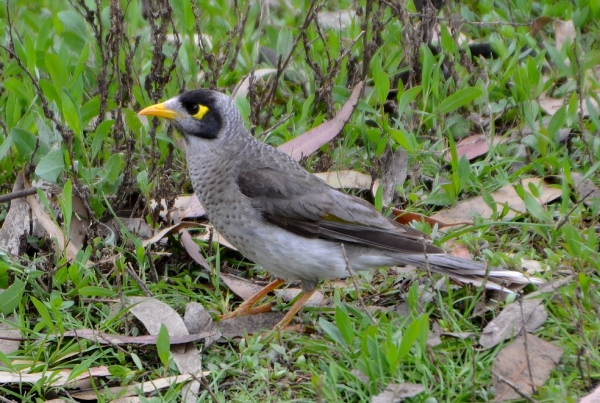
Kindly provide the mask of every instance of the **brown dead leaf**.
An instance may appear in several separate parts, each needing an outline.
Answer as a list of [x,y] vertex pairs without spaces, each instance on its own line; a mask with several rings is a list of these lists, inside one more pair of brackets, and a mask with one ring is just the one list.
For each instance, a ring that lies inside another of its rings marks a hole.
[[183,229],[193,227],[198,227],[198,223],[188,222],[181,222],[170,226],[163,229],[150,238],[142,241],[142,245],[145,247],[151,244],[153,244],[168,236],[178,232]]
[[342,170],[340,171],[335,171],[319,173],[314,174],[332,187],[338,189],[370,189],[372,184],[372,176],[357,171],[347,170]]
[[[148,394],[162,389],[169,388],[181,383],[187,382],[193,379],[192,374],[186,374],[175,376],[151,380],[144,382],[131,384],[123,387],[113,387],[102,389],[80,392],[71,393],[70,395],[74,398],[82,400],[97,400],[99,395],[116,396],[120,396],[121,398],[129,396],[138,396],[139,393]],[[211,371],[203,371],[203,376],[209,375]]]
[[190,334],[198,334],[210,332],[214,335],[206,338],[205,337],[204,346],[204,351],[213,343],[221,337],[221,333],[217,329],[212,320],[211,316],[201,304],[193,302],[191,302],[186,305],[186,309],[184,315],[184,322]]
[[589,394],[581,398],[582,399],[578,402],[581,403],[600,403],[600,385]]
[[[65,236],[59,227],[54,222],[50,216],[44,210],[37,200],[36,195],[27,196],[27,202],[31,208],[33,214],[46,231],[54,243],[60,254],[64,252],[68,261],[72,262],[76,257],[78,249],[73,243],[68,242],[65,249]],[[24,178],[25,186],[30,187],[26,178]]]
[[558,20],[554,20],[555,40],[555,47],[559,50],[561,50],[563,46],[567,42],[571,44],[575,43],[576,35],[574,24],[572,20],[564,21]]
[[[27,238],[30,226],[33,226],[32,217],[30,217],[30,208],[25,198],[19,198],[11,200],[9,210],[0,229],[0,248],[15,256],[21,256],[27,245]],[[24,189],[23,174],[19,173],[14,183],[12,191],[16,192]]]
[[[492,139],[482,134],[478,134],[461,139],[456,145],[457,156],[459,160],[463,156],[469,160],[472,160],[486,154],[489,150],[491,145],[495,146],[504,143],[510,139],[507,137],[494,136]],[[452,160],[452,156],[450,150],[446,152],[445,158],[448,162]]]
[[264,288],[262,286],[257,284],[250,280],[243,279],[226,273],[220,273],[220,280],[235,294],[243,300],[246,300],[250,298]]
[[285,313],[281,312],[267,312],[257,314],[241,316],[229,319],[222,320],[216,323],[216,327],[222,334],[222,340],[226,340],[251,334],[272,330],[281,320],[284,317]]
[[555,20],[554,19],[554,18],[546,16],[542,16],[537,18],[531,23],[530,28],[530,32],[531,36],[535,36],[540,31],[549,23]]
[[364,87],[364,81],[360,81],[354,88],[348,100],[332,120],[327,121],[290,141],[278,147],[279,150],[288,154],[297,161],[304,156],[308,156],[341,133],[342,129],[349,120],[358,103]]
[[80,381],[94,377],[111,376],[107,366],[101,366],[99,367],[93,367],[69,380],[72,371],[67,369],[59,370],[55,371],[53,370],[37,373],[0,371],[0,384],[11,383],[30,383],[34,384],[40,382],[45,377],[44,386],[62,386],[73,387]]
[[271,68],[263,68],[254,70],[249,74],[245,75],[243,79],[235,88],[232,94],[232,98],[238,98],[236,97],[246,98],[248,94],[250,83],[253,80],[259,80],[267,76],[277,72],[277,69]]
[[73,214],[70,225],[69,236],[72,243],[79,249],[82,247],[85,241],[87,229],[90,225],[90,221],[87,210],[83,202],[80,198],[73,196],[72,199],[72,208]]
[[[66,331],[63,334],[64,337],[71,337],[91,340],[99,344],[117,345],[124,344],[156,345],[157,335],[129,336],[110,334],[96,331],[92,329],[76,329],[78,330]],[[170,341],[171,345],[183,344],[197,341],[215,336],[216,332],[203,332],[201,333],[170,337]]]
[[[552,116],[564,105],[568,103],[568,99],[559,99],[548,97],[547,93],[543,92],[538,99],[538,103],[541,109],[548,115]],[[578,106],[578,112],[582,113],[583,117],[588,117],[589,115],[588,102],[583,102],[583,107]],[[592,97],[588,97],[587,100],[590,104],[595,110],[600,111],[600,108],[597,101]]]
[[[137,297],[129,297],[130,303],[129,308],[131,313],[144,324],[149,334],[154,335],[158,335],[161,325],[165,326],[169,334],[170,338],[189,335],[186,325],[180,316],[171,307],[164,303],[153,298]],[[180,345],[171,345],[171,351],[173,360],[181,374],[197,374],[201,373],[201,357],[198,350],[193,342]],[[182,388],[182,395],[185,402],[196,402],[200,386],[199,382],[195,380]]]
[[483,348],[488,349],[497,345],[508,338],[519,335],[525,326],[526,332],[532,332],[539,328],[547,319],[548,314],[540,299],[531,300],[515,301],[504,308],[500,314],[485,327],[480,338],[479,343]]
[[585,180],[583,175],[572,171],[571,176],[574,184],[580,197],[587,197],[582,203],[588,207],[600,199],[600,190],[591,179],[587,178]]
[[451,226],[462,225],[468,225],[473,222],[458,222],[448,223],[438,220],[432,218],[424,215],[399,209],[392,207],[391,211],[394,216],[396,221],[402,224],[409,225],[413,221],[421,222],[423,221],[429,223],[432,227],[436,225],[440,228]]
[[[446,222],[463,223],[468,221],[472,223],[472,217],[479,215],[485,219],[491,218],[493,211],[484,201],[482,196],[478,196],[458,203],[452,207],[441,211],[433,215],[431,218]],[[514,185],[510,184],[503,187],[491,193],[492,197],[498,206],[497,208],[500,212],[504,207],[504,205],[508,205],[510,209],[504,217],[505,220],[509,220],[520,214],[524,214],[526,211],[525,203],[514,189]],[[545,204],[558,198],[562,195],[561,189],[552,186],[541,178],[528,178],[521,181],[524,191],[528,191],[529,183],[537,186],[541,185],[541,194],[540,201]]]
[[[291,301],[303,291],[298,288],[288,288],[281,290],[277,290],[274,292],[284,300],[284,301],[289,302]],[[324,299],[324,295],[320,291],[316,290],[310,298],[305,302],[303,306],[312,307],[320,307]]]
[[[232,250],[238,251],[237,250],[237,248],[236,248],[226,240],[224,236],[218,233],[216,230],[212,229],[212,240],[213,242],[217,242],[219,245],[224,246]],[[206,242],[208,242],[211,238],[211,231],[207,230],[203,234],[196,237],[196,239]],[[209,228],[213,228],[211,227],[206,227]]]
[[500,351],[494,363],[493,372],[493,381],[495,392],[494,402],[501,402],[514,399],[520,399],[522,394],[529,396],[535,392],[535,388],[544,385],[550,374],[559,362],[563,353],[563,349],[551,343],[545,341],[531,334],[527,334],[519,337]]
[[387,386],[385,390],[372,398],[371,403],[394,403],[401,402],[407,398],[413,397],[423,392],[425,389],[422,385],[418,384],[408,383],[396,384],[392,383]]
[[202,254],[201,254],[199,245],[194,242],[193,238],[186,229],[180,230],[181,237],[181,241],[185,249],[188,254],[192,259],[210,273],[211,269],[210,266]]
[[13,315],[11,315],[4,320],[6,321],[0,322],[0,350],[3,354],[7,355],[11,354],[19,349],[20,343],[21,334],[17,327],[10,324],[15,323],[15,319]]
[[[380,182],[383,187],[382,196],[383,204],[387,205],[391,204],[396,196],[396,187],[403,185],[408,173],[408,154],[406,150],[402,148],[398,148],[392,154],[391,149],[382,156],[383,168],[382,177]],[[376,194],[377,190],[374,185],[373,194]]]

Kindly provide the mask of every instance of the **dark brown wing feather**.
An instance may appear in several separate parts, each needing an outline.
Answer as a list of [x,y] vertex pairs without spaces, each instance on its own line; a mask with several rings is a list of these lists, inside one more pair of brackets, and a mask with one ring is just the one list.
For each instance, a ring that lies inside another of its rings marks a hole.
[[335,190],[319,179],[302,170],[284,171],[269,167],[259,167],[252,169],[246,169],[238,175],[237,181],[240,191],[251,200],[253,205],[267,222],[306,237],[318,237],[329,240],[362,245],[399,253],[445,253],[442,249],[435,247],[428,242],[426,235],[414,229],[392,222],[380,214],[372,205],[361,199]]

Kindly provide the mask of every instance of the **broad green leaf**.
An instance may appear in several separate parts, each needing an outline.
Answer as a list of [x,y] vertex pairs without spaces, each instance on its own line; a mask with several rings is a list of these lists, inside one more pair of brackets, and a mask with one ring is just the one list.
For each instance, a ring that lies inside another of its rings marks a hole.
[[63,149],[54,149],[47,154],[43,157],[42,157],[37,166],[35,172],[37,175],[43,179],[53,183],[56,183],[58,177],[62,172],[65,166],[64,162]]
[[91,159],[93,160],[98,154],[101,149],[108,134],[108,132],[115,122],[114,120],[105,120],[97,127],[95,132],[93,136],[92,145],[92,154]]
[[32,296],[30,298],[32,302],[37,310],[42,320],[36,326],[34,330],[35,332],[39,332],[41,330],[46,326],[50,332],[55,328],[54,321],[51,316],[49,311],[45,304],[40,301]]
[[354,330],[352,325],[347,311],[343,307],[338,305],[335,310],[335,321],[338,328],[342,336],[348,345],[352,345],[352,342],[354,338]]
[[157,345],[157,352],[160,359],[164,366],[168,366],[170,353],[170,339],[168,331],[165,325],[162,322],[160,328],[157,338],[156,347]]
[[5,79],[3,83],[4,88],[8,91],[14,93],[27,103],[31,102],[33,98],[33,94],[31,94],[26,90],[30,88],[28,84],[24,84],[21,80],[17,80],[17,79],[13,77],[8,77],[10,78]]
[[347,344],[339,329],[335,325],[328,321],[324,318],[322,316],[319,320],[319,324],[323,331],[336,342],[341,345],[347,347]]
[[4,315],[8,315],[12,313],[18,306],[22,298],[25,287],[25,283],[18,279],[15,279],[14,283],[5,290],[0,293],[0,312]]
[[95,286],[82,287],[82,288],[78,290],[78,294],[83,297],[115,297],[115,291],[111,289]]
[[82,125],[80,111],[70,93],[65,89],[63,89],[62,96],[62,111],[64,119],[68,126],[73,130],[76,135],[80,136],[82,133]]
[[404,333],[399,347],[398,356],[399,360],[401,360],[407,355],[417,339],[421,333],[422,322],[423,314],[420,318],[412,322],[408,327]]
[[45,58],[46,66],[52,80],[53,85],[56,90],[57,94],[61,93],[63,88],[65,88],[68,82],[68,73],[65,66],[59,56],[53,53],[47,52]]
[[475,87],[468,87],[460,90],[449,96],[440,103],[436,109],[437,113],[442,114],[450,113],[471,102],[476,99],[481,95],[483,91],[479,88]]
[[408,105],[420,94],[422,90],[422,86],[418,85],[403,92],[398,103],[398,114],[401,115],[404,113]]

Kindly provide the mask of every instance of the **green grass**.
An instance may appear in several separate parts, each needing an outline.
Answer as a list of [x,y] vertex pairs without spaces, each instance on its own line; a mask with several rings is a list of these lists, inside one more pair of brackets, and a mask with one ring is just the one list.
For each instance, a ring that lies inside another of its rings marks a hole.
[[[69,234],[72,195],[82,199],[91,220],[86,243],[72,263],[55,251],[51,239],[30,236],[21,257],[0,253],[0,323],[12,315],[23,338],[18,351],[0,357],[0,370],[41,372],[65,369],[80,371],[99,364],[110,367],[109,387],[178,374],[173,363],[163,364],[155,346],[110,346],[60,337],[65,330],[91,328],[114,334],[146,334],[143,326],[103,299],[145,295],[126,268],[131,265],[155,297],[182,313],[189,302],[201,302],[214,317],[233,308],[238,301],[216,275],[224,265],[255,279],[268,280],[268,274],[219,245],[199,245],[213,270],[209,274],[188,257],[177,237],[145,249],[139,237],[120,227],[107,230],[105,223],[116,215],[140,217],[155,229],[163,225],[148,201],[163,198],[168,203],[191,189],[184,157],[168,124],[143,126],[135,112],[187,89],[203,87],[229,92],[254,68],[269,67],[256,62],[259,45],[273,49],[287,64],[276,82],[273,74],[237,103],[256,137],[276,147],[332,117],[347,99],[354,84],[366,78],[368,90],[342,135],[303,162],[309,171],[353,169],[381,177],[383,152],[401,147],[408,152],[410,176],[395,203],[405,209],[428,214],[527,177],[556,176],[563,198],[542,208],[524,191],[527,213],[510,222],[500,208],[490,220],[477,220],[472,228],[437,232],[438,239],[464,244],[473,255],[496,264],[514,264],[520,256],[540,261],[551,267],[543,276],[548,282],[575,273],[571,282],[544,301],[550,317],[536,335],[565,349],[561,363],[533,397],[542,402],[575,401],[599,384],[599,202],[581,203],[571,173],[580,173],[600,185],[600,115],[592,109],[589,117],[578,114],[578,104],[599,94],[599,1],[460,1],[447,4],[439,16],[457,18],[465,35],[476,42],[490,41],[499,55],[496,59],[470,59],[450,19],[439,20],[443,53],[437,55],[416,40],[419,22],[412,4],[406,5],[409,17],[383,3],[341,1],[313,7],[308,1],[293,0],[265,11],[257,5],[230,6],[229,1],[173,2],[161,11],[164,18],[144,20],[136,0],[111,9],[108,0],[44,1],[2,0],[0,12],[0,194],[10,193],[19,172],[57,184],[63,192],[46,202],[65,236]],[[493,401],[492,365],[502,345],[486,351],[477,347],[477,336],[504,304],[492,305],[483,316],[475,309],[487,296],[471,286],[436,292],[429,276],[401,279],[392,269],[381,268],[357,277],[360,294],[367,304],[386,308],[367,316],[350,281],[341,289],[324,282],[320,288],[334,303],[330,308],[307,308],[300,316],[308,332],[250,336],[202,349],[203,368],[209,370],[200,401],[281,402],[367,402],[389,383],[412,382],[424,385],[426,391],[408,401],[433,402]],[[468,114],[483,116],[485,134],[511,138],[477,160],[444,159],[445,152],[463,137],[483,131]],[[552,22],[533,38],[527,25],[540,15],[574,20],[577,34],[574,45],[555,48]],[[66,392],[41,381],[33,385],[0,384],[0,396],[16,401],[37,402]],[[318,27],[311,12],[353,8],[361,10],[354,23],[341,30]],[[445,338],[437,347],[426,346],[428,331],[434,320],[447,332],[473,332],[476,336],[464,339]],[[537,99],[545,92],[566,102],[552,118],[545,118]],[[396,78],[409,62],[416,75],[410,86],[398,85]],[[180,392],[174,387],[147,401],[174,401]],[[159,34],[178,32],[182,44],[159,41]],[[210,35],[203,47],[195,45],[193,34]],[[559,129],[571,130],[568,142],[558,140]],[[1,203],[0,222],[6,220],[9,204]],[[361,195],[380,206],[381,200],[365,191]],[[386,101],[389,89],[398,89],[398,95]],[[403,302],[408,315],[394,311]],[[287,310],[285,303],[276,300],[276,309]],[[397,109],[396,116],[387,109],[391,102]]]

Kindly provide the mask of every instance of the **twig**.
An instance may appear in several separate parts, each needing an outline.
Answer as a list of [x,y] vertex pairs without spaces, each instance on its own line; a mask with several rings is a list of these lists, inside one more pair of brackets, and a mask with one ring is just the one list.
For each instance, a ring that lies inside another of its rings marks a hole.
[[523,334],[524,342],[525,356],[528,368],[529,375],[529,379],[532,389],[532,393],[535,393],[535,384],[533,378],[533,374],[531,366],[531,362],[529,356],[527,334],[526,326],[525,317],[523,309],[523,301],[522,297],[523,295],[521,291],[521,293],[519,302],[521,313],[522,330]]
[[572,208],[561,220],[557,225],[556,227],[556,231],[558,231],[567,221],[569,217],[582,202],[588,197],[595,192],[592,190],[575,203],[575,204]]
[[359,288],[353,273],[350,268],[348,259],[345,251],[345,247],[343,243],[340,244],[345,263],[346,267],[355,288],[357,297],[361,306],[370,319],[374,325],[378,325],[378,323],[371,314],[367,308],[365,303],[360,293]]
[[3,195],[0,196],[0,203],[11,201],[15,199],[23,198],[37,193],[37,188],[33,187],[30,188],[25,189],[17,191],[16,191]]
[[126,266],[127,272],[132,276],[134,280],[138,285],[147,297],[151,297],[153,296],[151,292],[143,281],[142,281],[133,268],[130,262],[128,262]]

